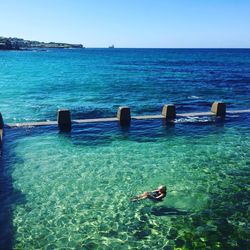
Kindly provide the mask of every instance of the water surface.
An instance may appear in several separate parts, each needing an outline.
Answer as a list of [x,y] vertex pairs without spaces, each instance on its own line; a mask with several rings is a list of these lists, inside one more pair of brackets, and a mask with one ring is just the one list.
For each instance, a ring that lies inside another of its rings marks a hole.
[[[1,160],[0,183],[1,187],[0,200],[0,247],[4,249],[223,249],[249,249],[249,202],[250,198],[249,181],[250,144],[249,135],[249,114],[227,116],[224,121],[206,118],[198,119],[177,120],[175,124],[167,124],[161,120],[133,121],[130,127],[121,128],[115,121],[110,123],[73,125],[71,133],[59,133],[56,126],[47,127],[6,129]],[[209,110],[211,102],[215,100],[226,101],[230,109],[249,109],[249,50],[86,50],[52,50],[45,52],[26,51],[22,52],[0,52],[1,98],[0,109],[6,122],[46,120],[54,120],[57,107],[70,107],[74,118],[104,117],[114,115],[119,105],[130,105],[133,114],[158,114],[164,103],[175,102],[180,112]],[[163,202],[155,203],[150,201],[130,202],[130,198],[144,191],[154,189],[161,184],[167,184],[168,194]]]

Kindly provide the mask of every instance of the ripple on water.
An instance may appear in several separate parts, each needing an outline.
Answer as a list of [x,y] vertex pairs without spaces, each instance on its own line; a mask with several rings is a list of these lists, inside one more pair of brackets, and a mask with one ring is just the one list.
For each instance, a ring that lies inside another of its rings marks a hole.
[[[74,142],[78,140],[84,140],[84,127],[81,135],[73,132],[69,138],[51,131],[47,133],[36,133],[18,137],[11,149],[19,161],[9,162],[14,187],[26,196],[24,201],[13,207],[13,219],[15,243],[14,249],[53,249],[58,248],[85,249],[123,249],[143,247],[147,249],[154,249],[178,247],[194,248],[228,246],[232,244],[242,245],[247,244],[239,234],[247,235],[245,203],[250,191],[240,186],[249,185],[249,181],[244,174],[248,173],[247,158],[249,154],[249,135],[242,130],[238,130],[234,127],[218,128],[212,127],[212,131],[218,129],[221,134],[211,132],[211,126],[202,129],[197,125],[190,125],[190,129],[199,133],[181,133],[183,125],[175,124],[175,137],[170,133],[160,132],[161,136],[154,140],[135,140],[132,127],[125,138],[119,131],[107,139],[108,143],[93,145],[87,145],[88,139],[82,145]],[[168,196],[163,202],[157,203],[146,201],[130,203],[129,198],[146,190],[151,190],[160,184],[166,184],[168,188]],[[151,127],[151,135],[158,135],[161,130]],[[215,234],[228,236],[223,241]],[[227,221],[228,230],[221,225]]]

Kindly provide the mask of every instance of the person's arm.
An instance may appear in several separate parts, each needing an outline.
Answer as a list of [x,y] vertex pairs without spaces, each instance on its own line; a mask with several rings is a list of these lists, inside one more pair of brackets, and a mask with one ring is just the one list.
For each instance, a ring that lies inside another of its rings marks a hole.
[[161,193],[159,196],[155,197],[157,200],[160,200],[165,197],[165,194]]
[[156,197],[155,197],[151,195],[150,194],[150,198],[156,201],[162,200],[165,196],[165,194],[161,193],[163,194],[161,194]]

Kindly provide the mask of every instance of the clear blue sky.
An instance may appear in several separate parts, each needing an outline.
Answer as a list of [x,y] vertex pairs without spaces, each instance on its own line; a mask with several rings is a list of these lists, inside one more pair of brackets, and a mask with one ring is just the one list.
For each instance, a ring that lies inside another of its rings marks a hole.
[[196,47],[226,48],[231,47],[250,47],[250,0],[0,0],[0,36],[15,37],[43,41],[49,41],[77,43],[81,43],[88,47],[106,47],[113,44],[117,47],[157,47],[176,48],[183,47],[185,48]]

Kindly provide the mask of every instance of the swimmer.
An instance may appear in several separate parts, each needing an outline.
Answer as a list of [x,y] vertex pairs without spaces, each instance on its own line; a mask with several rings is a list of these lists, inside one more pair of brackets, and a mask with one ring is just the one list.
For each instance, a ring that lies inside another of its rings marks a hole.
[[136,201],[145,199],[149,199],[153,201],[162,201],[164,197],[165,198],[167,193],[167,189],[166,186],[162,185],[158,187],[159,188],[150,192],[144,192],[143,194],[136,196],[131,199],[131,201]]

